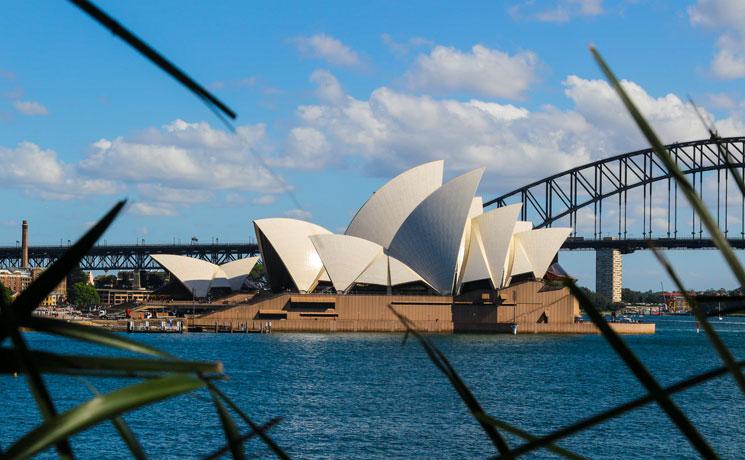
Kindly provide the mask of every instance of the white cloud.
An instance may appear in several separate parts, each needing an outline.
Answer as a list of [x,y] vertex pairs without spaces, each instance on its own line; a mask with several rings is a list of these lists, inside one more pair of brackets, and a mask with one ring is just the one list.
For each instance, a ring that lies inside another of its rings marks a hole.
[[169,205],[161,203],[155,203],[135,202],[130,205],[128,210],[130,213],[142,216],[172,216],[176,215],[175,210]]
[[509,8],[508,13],[516,20],[531,20],[543,22],[547,22],[562,23],[567,22],[576,17],[587,17],[598,16],[604,12],[603,5],[603,0],[557,0],[553,2],[538,2],[534,0],[527,0],[516,4]]
[[75,166],[67,164],[58,159],[55,151],[48,149],[43,149],[31,142],[20,142],[16,148],[0,147],[0,162],[3,166],[0,170],[0,182],[5,187],[14,187],[22,189],[26,193],[46,199],[55,200],[66,200],[94,194],[107,194],[120,192],[121,188],[116,182],[95,178],[86,178],[79,174]]
[[316,84],[316,95],[321,101],[333,104],[336,104],[345,101],[346,96],[342,87],[336,78],[328,71],[323,69],[320,69],[313,72],[310,77],[310,81]]
[[208,190],[230,189],[248,191],[275,192],[284,191],[288,187],[280,185],[270,172],[258,165],[256,159],[251,153],[251,149],[257,149],[265,136],[265,125],[251,125],[239,126],[233,134],[213,128],[208,123],[188,123],[182,120],[177,120],[159,129],[151,128],[132,138],[119,137],[112,140],[102,139],[94,143],[90,153],[80,162],[80,168],[88,174],[133,183],[154,184],[167,187],[199,191]]
[[716,52],[711,64],[711,69],[714,75],[723,79],[736,79],[745,77],[745,3],[740,0],[699,0],[696,4],[688,8],[689,19],[692,25],[715,30],[721,34],[716,42]]
[[362,66],[362,61],[359,55],[353,50],[339,40],[326,34],[321,33],[306,37],[299,37],[293,40],[298,50],[305,56],[320,59],[334,65],[353,68]]
[[308,220],[312,217],[312,213],[308,211],[301,209],[290,209],[284,213],[285,216],[291,218],[303,220]]
[[722,109],[733,109],[737,108],[740,104],[730,95],[725,93],[713,93],[707,95],[708,102],[712,107]]
[[262,195],[251,200],[251,203],[257,205],[268,205],[272,204],[276,201],[277,197],[276,195],[266,194],[267,195]]
[[470,52],[463,52],[451,47],[437,46],[428,54],[423,54],[419,56],[413,68],[406,73],[405,78],[409,86],[414,89],[443,93],[465,91],[488,97],[519,99],[537,78],[536,74],[539,63],[537,56],[532,51],[523,51],[513,55],[478,44],[473,47]]
[[27,116],[45,116],[49,114],[48,109],[42,104],[38,102],[32,101],[26,101],[16,100],[14,104],[15,109],[20,113]]
[[158,184],[138,184],[137,189],[142,197],[147,199],[166,203],[187,205],[199,203],[203,203],[210,200],[215,194],[208,190],[198,190],[168,187]]
[[[374,90],[366,101],[347,96],[342,103],[298,107],[298,123],[289,133],[283,156],[274,161],[283,166],[299,168],[358,167],[367,173],[388,177],[416,164],[435,159],[444,159],[453,173],[487,165],[487,175],[482,183],[486,192],[502,191],[609,155],[646,147],[646,143],[611,87],[604,80],[591,80],[569,75],[564,81],[565,95],[574,105],[569,111],[546,106],[534,111],[518,106],[478,100],[461,101],[406,94],[384,87]],[[691,107],[673,93],[655,98],[634,82],[623,82],[626,88],[666,143],[708,137]],[[742,131],[745,127],[738,118],[724,118],[716,123],[721,134],[730,135]]]

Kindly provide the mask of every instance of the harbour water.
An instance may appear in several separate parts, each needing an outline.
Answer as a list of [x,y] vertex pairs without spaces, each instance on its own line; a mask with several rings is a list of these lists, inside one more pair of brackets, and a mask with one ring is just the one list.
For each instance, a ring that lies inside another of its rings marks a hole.
[[[270,334],[143,334],[132,337],[188,359],[223,361],[230,380],[221,383],[222,388],[259,423],[278,415],[284,418],[270,433],[294,458],[483,458],[496,452],[441,373],[437,371],[415,340],[402,345],[402,334],[322,334],[278,333]],[[490,415],[540,435],[645,393],[600,336],[520,335],[432,335]],[[205,392],[166,401],[131,413],[125,417],[152,458],[200,458],[224,444],[220,423]],[[659,408],[650,405],[561,442],[562,447],[593,458],[696,458],[695,453]],[[696,333],[692,317],[658,317],[656,335],[624,337],[663,385],[721,365],[703,333]],[[731,378],[723,377],[673,397],[723,458],[741,458],[745,449],[745,399]],[[0,444],[3,448],[40,421],[23,378],[2,377],[0,388]],[[80,458],[129,458],[128,452],[110,425],[103,425],[73,437],[73,448]],[[69,377],[48,378],[55,400],[63,411],[91,395],[82,380]],[[745,317],[712,321],[737,358],[745,356]],[[100,353],[104,350],[32,332],[26,335],[34,348],[73,353]],[[122,385],[122,381],[92,380],[99,391],[107,391]],[[247,452],[268,456],[267,450],[256,441],[247,444]],[[545,450],[528,458],[552,458]],[[508,437],[510,444],[518,444],[518,438]],[[41,457],[52,458],[52,450]]]

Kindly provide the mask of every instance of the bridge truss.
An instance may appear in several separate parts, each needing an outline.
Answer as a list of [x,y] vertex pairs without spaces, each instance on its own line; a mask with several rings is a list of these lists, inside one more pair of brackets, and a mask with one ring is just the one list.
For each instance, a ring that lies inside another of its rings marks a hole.
[[[221,264],[258,254],[258,247],[255,243],[235,244],[194,244],[184,245],[162,244],[138,245],[99,245],[92,248],[87,255],[82,258],[81,265],[82,270],[127,270],[160,269],[159,265],[151,258],[149,254],[174,254],[198,258],[216,264]],[[68,246],[37,246],[29,248],[29,266],[34,267],[48,267],[67,250]],[[0,247],[0,268],[8,268],[19,267],[21,263],[21,247]]]
[[[659,247],[712,247],[699,218],[679,192],[675,181],[656,157],[653,149],[645,149],[611,157],[580,166],[535,182],[486,202],[484,206],[503,206],[516,203],[522,203],[521,220],[532,220],[537,228],[550,227],[554,224],[571,226],[575,230],[565,247],[576,249],[608,247],[631,250],[645,248],[650,239]],[[717,223],[735,247],[745,248],[745,197],[740,194],[729,169],[735,167],[741,174],[745,174],[745,136],[671,144],[666,147],[678,166],[689,179],[698,194],[716,216]]]

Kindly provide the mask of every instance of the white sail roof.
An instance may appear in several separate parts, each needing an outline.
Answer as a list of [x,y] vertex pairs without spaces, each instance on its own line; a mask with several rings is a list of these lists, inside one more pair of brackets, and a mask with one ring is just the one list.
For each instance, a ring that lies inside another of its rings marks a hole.
[[406,171],[392,179],[375,192],[358,211],[350,223],[345,234],[362,238],[388,248],[400,226],[413,210],[428,196],[442,185],[444,163],[441,159],[420,165]]
[[480,236],[494,287],[498,289],[504,286],[506,275],[510,244],[517,217],[521,208],[522,204],[515,204],[492,210],[478,217]]
[[408,283],[422,281],[426,283],[426,281],[413,270],[401,261],[393,257],[389,256],[388,258],[389,264],[390,282],[392,287]]
[[[199,259],[180,255],[152,254],[151,257],[168,271],[174,275],[195,297],[202,298],[206,297],[211,287],[229,287],[223,271],[217,266],[209,262]],[[217,274],[218,280],[213,286],[213,280]]]
[[486,278],[490,279],[493,287],[498,288],[503,287],[509,266],[510,244],[517,217],[521,208],[521,204],[516,204],[495,209],[482,214],[473,219],[472,224],[470,249],[467,256],[466,273],[462,282],[474,281]]
[[353,282],[358,283],[372,284],[384,286],[396,286],[409,283],[422,281],[420,282],[427,282],[408,266],[396,258],[383,254],[379,254],[357,279]]
[[347,235],[324,234],[310,236],[310,239],[319,255],[329,277],[335,289],[339,292],[347,291],[359,276],[374,260],[377,256],[383,254],[382,246],[364,239]]
[[388,264],[389,266],[388,256],[381,253],[371,263],[358,277],[355,281],[357,283],[371,284],[385,286],[389,286],[389,271]]
[[251,273],[259,258],[258,256],[254,256],[233,261],[220,265],[219,267],[223,272],[229,284],[231,290],[236,291],[240,290],[249,274]]
[[476,217],[483,214],[483,201],[482,197],[478,196],[473,198],[464,230],[458,255],[457,268],[458,266],[457,274],[458,291],[460,290],[460,286],[463,282],[466,266],[466,261],[470,250],[473,220]]
[[464,270],[461,283],[465,283],[485,279],[491,280],[492,277],[487,264],[486,256],[480,234],[478,221],[473,221],[472,225],[469,249],[466,257]]
[[[533,266],[517,235],[512,242],[513,259],[510,271],[510,276],[533,272],[534,270]],[[528,233],[527,231],[522,233]]]
[[476,190],[483,174],[485,168],[479,168],[453,179],[436,190],[421,202],[406,219],[390,243],[389,254],[403,262],[421,276],[429,285],[442,294],[452,293],[457,267],[457,260],[466,222]]
[[532,222],[528,221],[517,221],[514,226],[513,234],[515,234],[524,232],[529,231],[533,229],[533,225]]
[[[253,221],[255,226],[269,242],[289,273],[298,291],[305,292],[311,291],[318,279],[323,266],[320,258],[309,236],[313,235],[330,234],[328,230],[318,225],[306,221],[287,218],[270,218]],[[265,250],[260,245],[262,256],[266,257]],[[261,243],[261,239],[257,236],[257,240]]]
[[[545,274],[554,258],[564,242],[571,232],[571,228],[543,228],[520,233],[515,236],[518,245],[524,252],[531,265],[533,273],[536,278],[542,278]],[[514,274],[520,273],[513,269]]]

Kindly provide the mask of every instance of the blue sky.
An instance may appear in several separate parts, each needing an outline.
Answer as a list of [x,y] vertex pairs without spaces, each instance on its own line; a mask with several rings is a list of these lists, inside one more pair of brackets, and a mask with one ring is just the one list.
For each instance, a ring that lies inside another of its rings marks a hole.
[[[0,156],[4,211],[0,219],[0,245],[16,244],[21,219],[30,219],[32,243],[56,243],[76,238],[119,197],[128,197],[131,205],[105,237],[111,242],[199,240],[245,241],[252,238],[251,219],[285,215],[307,218],[334,231],[342,231],[358,207],[378,187],[401,170],[432,159],[445,158],[448,177],[481,165],[488,167],[480,192],[487,199],[552,173],[599,158],[646,146],[603,80],[586,47],[595,44],[623,79],[667,143],[706,137],[685,99],[689,93],[717,124],[722,135],[744,134],[745,4],[732,0],[704,0],[681,2],[577,0],[473,2],[456,6],[451,2],[121,2],[99,1],[99,5],[208,87],[239,114],[237,135],[228,135],[217,119],[191,94],[66,2],[22,1],[0,16]],[[734,286],[715,252],[672,252],[692,287]],[[647,253],[625,256],[625,285],[639,289],[656,289],[665,278]],[[562,263],[586,285],[594,284],[593,253],[562,253]],[[284,187],[257,164],[251,152],[261,155],[284,182]],[[289,186],[301,204],[300,209],[282,189]]]

